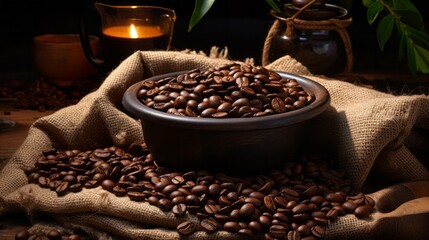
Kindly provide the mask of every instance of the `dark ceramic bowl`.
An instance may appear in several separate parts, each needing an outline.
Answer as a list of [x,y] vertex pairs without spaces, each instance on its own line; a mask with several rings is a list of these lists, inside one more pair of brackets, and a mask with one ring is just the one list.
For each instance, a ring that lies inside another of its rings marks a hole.
[[[122,102],[124,108],[136,118],[141,120],[144,140],[158,164],[176,170],[192,170],[205,169],[211,171],[234,172],[248,173],[264,171],[282,166],[286,162],[296,158],[307,147],[309,131],[313,131],[318,116],[326,110],[330,103],[330,96],[328,92],[323,86],[316,82],[306,78],[283,72],[277,72],[284,78],[292,78],[297,80],[306,91],[315,95],[315,101],[300,109],[284,113],[260,117],[242,118],[225,118],[221,119],[178,116],[150,108],[141,103],[137,97],[137,93],[141,87],[141,82],[131,85],[124,94]],[[178,75],[185,72],[175,72],[167,74],[156,76],[149,79],[155,80]]]

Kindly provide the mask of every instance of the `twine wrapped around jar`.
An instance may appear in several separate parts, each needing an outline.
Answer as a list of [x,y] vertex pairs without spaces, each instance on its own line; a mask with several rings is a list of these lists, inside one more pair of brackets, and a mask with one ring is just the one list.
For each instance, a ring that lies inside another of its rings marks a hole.
[[[297,18],[297,16],[306,8],[304,7],[291,17],[285,18],[286,26],[285,35],[288,37],[293,37],[295,33],[295,29],[308,30],[323,30],[336,31],[340,36],[343,42],[346,54],[347,60],[346,64],[344,68],[343,72],[346,73],[350,72],[353,66],[353,56],[351,43],[346,27],[352,23],[352,18],[350,17],[344,19],[332,18],[324,20],[306,20]],[[272,43],[272,41],[276,33],[280,30],[281,22],[283,20],[276,19],[269,30],[268,34],[265,40],[264,44],[262,60],[262,65],[265,66],[269,64],[269,53]]]

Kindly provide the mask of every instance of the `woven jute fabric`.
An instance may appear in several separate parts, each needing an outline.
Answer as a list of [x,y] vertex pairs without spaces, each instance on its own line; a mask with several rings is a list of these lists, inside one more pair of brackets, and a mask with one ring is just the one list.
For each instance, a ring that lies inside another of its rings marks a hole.
[[[165,212],[145,202],[135,202],[125,198],[120,198],[100,188],[89,189],[59,197],[52,191],[27,183],[27,179],[22,169],[35,163],[43,150],[52,148],[85,150],[115,145],[126,147],[133,143],[144,143],[143,135],[140,123],[122,108],[122,95],[130,85],[151,76],[176,71],[199,68],[204,69],[232,62],[227,59],[211,58],[200,54],[166,51],[147,51],[134,53],[109,74],[98,89],[84,97],[79,103],[59,110],[53,114],[39,119],[31,126],[27,138],[0,173],[0,212],[15,211],[25,211],[33,220],[42,215],[49,215],[64,226],[74,225],[89,231],[100,232],[100,239],[112,236],[124,239],[180,239],[175,227],[185,219],[197,221],[195,216],[188,215],[178,218],[169,212]],[[270,69],[292,73],[313,79],[326,87],[331,96],[331,106],[318,124],[320,128],[320,141],[324,141],[328,138],[333,139],[339,166],[345,169],[355,187],[362,187],[367,183],[370,172],[385,177],[387,183],[399,183],[401,187],[391,187],[380,189],[372,194],[376,200],[384,201],[386,211],[374,213],[373,218],[360,220],[351,215],[330,224],[327,229],[327,238],[340,239],[376,238],[385,226],[396,226],[401,219],[396,216],[404,216],[407,208],[412,219],[422,221],[428,219],[429,173],[426,167],[427,159],[421,158],[427,153],[429,125],[429,97],[420,95],[408,96],[395,96],[326,77],[313,75],[301,64],[288,55],[266,66]],[[221,231],[213,234],[197,231],[188,239],[239,239],[239,236]],[[391,202],[396,196],[402,196],[395,202]]]

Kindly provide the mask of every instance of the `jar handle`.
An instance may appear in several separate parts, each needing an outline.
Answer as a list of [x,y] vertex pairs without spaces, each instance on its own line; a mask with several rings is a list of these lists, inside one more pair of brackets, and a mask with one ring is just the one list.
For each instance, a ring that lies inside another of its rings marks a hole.
[[99,68],[104,64],[104,60],[97,58],[94,54],[92,49],[91,48],[89,36],[87,33],[85,21],[85,15],[84,13],[85,7],[83,3],[80,7],[79,14],[79,19],[80,23],[79,30],[80,41],[83,49],[83,51],[87,59],[90,64],[97,68]]

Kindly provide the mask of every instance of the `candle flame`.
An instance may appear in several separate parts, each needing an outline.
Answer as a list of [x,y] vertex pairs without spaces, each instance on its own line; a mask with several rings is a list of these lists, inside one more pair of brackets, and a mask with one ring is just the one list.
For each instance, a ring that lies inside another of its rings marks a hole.
[[130,37],[133,38],[138,38],[138,34],[136,28],[134,24],[131,24],[130,27],[130,32],[129,30],[130,34]]

